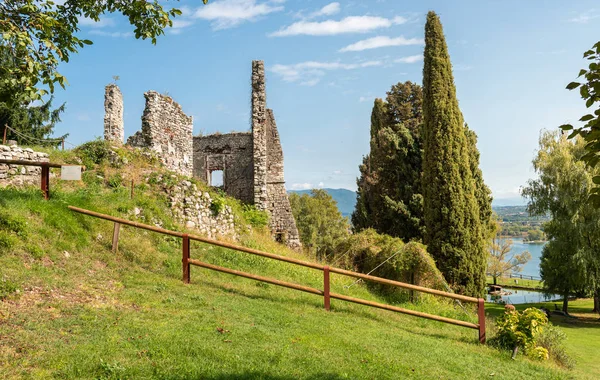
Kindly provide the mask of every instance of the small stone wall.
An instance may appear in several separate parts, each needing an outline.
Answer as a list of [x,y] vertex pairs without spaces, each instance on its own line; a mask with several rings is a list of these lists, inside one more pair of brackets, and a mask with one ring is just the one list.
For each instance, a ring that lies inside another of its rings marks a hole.
[[104,139],[122,146],[124,140],[123,103],[123,99],[122,94],[119,88],[116,84],[110,84],[105,87],[105,100],[104,105],[105,109],[104,126]]
[[196,185],[186,180],[178,182],[175,186],[164,188],[169,198],[171,210],[175,219],[179,222],[183,224],[188,228],[197,230],[202,234],[210,238],[217,238],[220,236],[228,236],[236,238],[233,212],[229,206],[223,205],[221,210],[216,213],[211,206],[213,201],[209,193],[200,191]]
[[[0,163],[0,187],[11,185],[19,186],[19,185],[39,183],[41,180],[41,167],[30,166],[10,165]],[[24,149],[15,145],[11,146],[0,145],[0,159],[13,160],[21,160],[43,162],[49,162],[48,153],[36,152],[29,148]]]
[[252,205],[254,199],[253,184],[252,133],[231,133],[229,134],[216,134],[205,136],[194,136],[194,177],[199,178],[209,185],[212,171],[223,170],[223,189],[227,194]]

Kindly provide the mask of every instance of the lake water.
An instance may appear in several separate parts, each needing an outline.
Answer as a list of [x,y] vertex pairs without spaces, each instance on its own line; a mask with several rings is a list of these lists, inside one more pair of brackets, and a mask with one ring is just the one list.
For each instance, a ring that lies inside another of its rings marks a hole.
[[561,299],[560,295],[554,295],[556,294],[547,295],[541,292],[516,289],[511,288],[503,287],[504,292],[505,291],[513,293],[509,295],[499,296],[493,296],[488,294],[486,297],[486,302],[499,302],[501,301],[508,304],[512,304],[535,303],[552,301]]
[[530,244],[524,243],[522,238],[512,238],[513,244],[510,254],[520,253],[524,251],[528,251],[531,255],[531,260],[524,265],[522,271],[518,274],[529,275],[539,277],[540,275],[540,270],[539,268],[542,250],[545,244],[546,243],[538,244]]

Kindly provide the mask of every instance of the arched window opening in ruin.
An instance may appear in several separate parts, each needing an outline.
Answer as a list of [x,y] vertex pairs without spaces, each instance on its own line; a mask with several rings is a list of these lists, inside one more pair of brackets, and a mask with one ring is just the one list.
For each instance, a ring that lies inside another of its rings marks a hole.
[[223,188],[224,184],[224,175],[223,170],[215,170],[210,172],[210,186]]

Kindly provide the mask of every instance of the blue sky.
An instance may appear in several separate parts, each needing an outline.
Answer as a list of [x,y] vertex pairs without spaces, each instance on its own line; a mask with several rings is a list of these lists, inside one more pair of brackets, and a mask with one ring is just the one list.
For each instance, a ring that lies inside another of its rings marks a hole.
[[67,101],[67,110],[55,134],[70,133],[70,143],[77,144],[103,135],[103,88],[117,74],[124,97],[126,137],[140,129],[145,91],[154,90],[171,95],[194,120],[194,134],[249,130],[251,59],[264,59],[267,72],[267,103],[274,110],[284,150],[287,189],[322,187],[354,189],[362,156],[368,152],[370,113],[375,97],[383,97],[392,84],[410,80],[421,84],[424,23],[427,11],[434,10],[440,15],[452,59],[459,103],[466,121],[478,134],[482,168],[486,182],[497,199],[517,197],[519,187],[535,174],[531,164],[541,128],[552,129],[565,122],[576,122],[586,109],[578,95],[564,89],[584,65],[581,54],[600,39],[600,5],[595,1],[432,1],[356,0],[335,2],[316,0],[211,0],[208,7],[196,0],[163,3],[181,8],[185,12],[156,44],[132,38],[132,28],[121,15],[108,14],[98,23],[82,19],[80,36],[94,40],[94,45],[84,48],[59,70],[70,81],[67,89],[56,92],[56,104]]

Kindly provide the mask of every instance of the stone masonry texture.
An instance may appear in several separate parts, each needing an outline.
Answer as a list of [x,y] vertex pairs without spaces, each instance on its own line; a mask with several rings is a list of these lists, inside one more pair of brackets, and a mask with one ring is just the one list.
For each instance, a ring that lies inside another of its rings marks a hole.
[[104,139],[110,141],[119,145],[123,144],[124,140],[123,104],[123,99],[122,94],[119,88],[116,84],[110,84],[105,87],[105,100],[104,105],[105,109],[104,126]]
[[166,168],[187,176],[192,176],[193,168],[193,119],[182,111],[181,106],[168,96],[162,95],[155,91],[145,92],[146,105],[142,118],[142,134],[145,144],[150,150],[155,151],[162,161]]
[[262,210],[267,209],[267,155],[266,132],[266,87],[263,61],[253,61],[251,81],[252,85],[251,105],[253,144],[254,188],[254,203],[257,209]]
[[[0,164],[0,187],[12,185],[18,186],[19,185],[40,183],[41,178],[41,167]],[[20,160],[40,162],[49,162],[48,154],[46,153],[36,152],[29,148],[21,148],[15,145],[11,146],[0,145],[0,159],[11,160]]]

